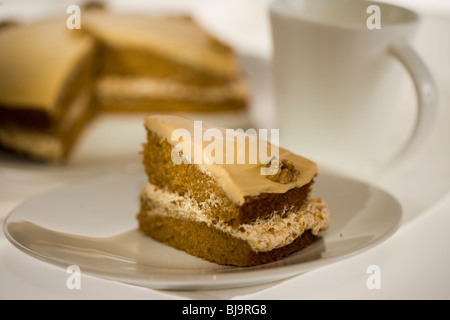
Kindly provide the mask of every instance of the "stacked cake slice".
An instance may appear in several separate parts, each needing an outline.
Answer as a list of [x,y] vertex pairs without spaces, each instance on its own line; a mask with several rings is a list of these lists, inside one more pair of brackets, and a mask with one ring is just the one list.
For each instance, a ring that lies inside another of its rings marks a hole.
[[[193,120],[175,116],[149,116],[144,123],[148,133],[143,152],[144,163],[149,182],[141,192],[141,207],[138,216],[140,230],[157,240],[209,261],[224,265],[247,266],[257,265],[278,260],[311,244],[316,238],[318,233],[329,226],[329,211],[325,203],[311,193],[312,184],[318,170],[315,163],[281,148],[277,157],[268,162],[258,160],[254,163],[231,163],[227,161],[215,161],[218,150],[211,152],[211,140],[204,141],[196,137],[199,128]],[[214,146],[229,146],[230,139],[224,128],[214,128],[201,124],[202,133],[212,128],[215,133]],[[223,155],[224,159],[231,159],[239,152],[239,148],[225,148]],[[250,143],[271,143],[258,139],[252,139],[248,136],[243,150],[251,150]],[[272,167],[272,161],[277,161],[276,170],[269,175],[263,174],[261,169]],[[201,162],[194,158],[198,151],[203,155]],[[223,133],[222,143],[217,143],[222,135],[217,133]],[[180,143],[184,148],[179,149]],[[182,137],[178,133],[185,133]]]

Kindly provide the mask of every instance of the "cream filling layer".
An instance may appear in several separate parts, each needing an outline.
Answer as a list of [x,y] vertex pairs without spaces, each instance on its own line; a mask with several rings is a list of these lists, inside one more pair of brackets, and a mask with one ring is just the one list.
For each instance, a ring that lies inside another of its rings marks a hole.
[[159,79],[148,77],[132,77],[104,76],[99,82],[96,89],[98,95],[102,100],[129,99],[133,100],[146,99],[184,101],[189,101],[210,102],[214,103],[237,99],[245,99],[247,92],[246,84],[241,79],[223,86],[219,86],[203,87],[185,84],[165,79]]
[[290,208],[285,208],[284,212],[272,214],[269,218],[262,219],[258,219],[251,223],[243,224],[235,227],[218,220],[214,221],[204,213],[210,209],[220,207],[222,201],[213,194],[211,194],[210,199],[200,204],[194,199],[188,196],[179,196],[178,194],[166,191],[151,184],[147,184],[142,190],[141,195],[142,202],[148,199],[152,201],[152,210],[147,212],[148,215],[160,215],[169,217],[186,219],[200,223],[206,223],[208,227],[212,227],[239,239],[247,242],[254,252],[264,252],[283,247],[291,243],[309,229],[315,235],[328,228],[330,217],[330,213],[327,206],[321,199],[311,195],[306,203],[297,211]]

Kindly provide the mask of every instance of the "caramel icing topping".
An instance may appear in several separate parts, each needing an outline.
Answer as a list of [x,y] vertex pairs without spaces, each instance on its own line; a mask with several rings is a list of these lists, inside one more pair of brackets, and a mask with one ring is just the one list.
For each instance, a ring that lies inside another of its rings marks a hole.
[[216,39],[188,17],[164,17],[133,14],[127,14],[107,13],[99,11],[87,13],[84,17],[83,24],[84,28],[110,47],[133,49],[153,52],[165,57],[174,61],[228,77],[235,77],[238,72],[238,67],[231,50],[224,46]]
[[66,82],[78,64],[94,47],[94,40],[87,37],[82,37],[76,31],[67,29],[65,18],[35,23],[31,25],[19,25],[0,31],[0,104],[4,106],[39,109],[51,112],[56,108],[59,97]]
[[[201,134],[199,123],[187,118],[173,115],[164,115],[160,116],[148,116],[145,120],[145,128],[154,133],[175,147],[180,145],[179,135],[172,136],[174,132],[182,132],[189,133],[191,139],[186,138],[185,142],[192,150],[190,159],[183,153],[183,162],[196,163],[201,170],[214,178],[227,194],[232,201],[239,205],[243,204],[246,196],[256,196],[262,193],[284,193],[295,187],[302,187],[311,181],[317,174],[317,167],[316,163],[280,147],[278,149],[279,159],[285,159],[291,161],[300,174],[295,181],[283,184],[269,179],[261,171],[267,163],[267,157],[259,157],[259,151],[255,162],[250,155],[253,145],[264,146],[271,151],[276,150],[276,146],[253,135],[243,132],[240,136],[245,138],[245,144],[236,143],[238,139],[231,140],[225,128],[214,127],[201,123]],[[220,164],[214,152],[210,152],[213,146],[221,146],[225,149],[222,156],[224,160]],[[237,155],[245,153],[245,162],[241,164],[236,161],[230,162],[225,159],[237,159]],[[202,134],[208,131],[216,133],[210,141],[204,141]],[[227,147],[227,142],[234,142],[233,147]],[[271,156],[270,152],[264,152],[267,156]],[[201,154],[201,159],[195,156]]]

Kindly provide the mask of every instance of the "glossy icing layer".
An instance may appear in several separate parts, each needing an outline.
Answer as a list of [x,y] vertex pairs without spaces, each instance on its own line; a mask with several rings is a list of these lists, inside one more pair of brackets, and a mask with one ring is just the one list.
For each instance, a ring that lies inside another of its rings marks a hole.
[[[286,149],[280,148],[249,133],[232,130],[235,136],[228,134],[225,128],[212,127],[190,119],[173,115],[146,117],[145,124],[146,129],[154,133],[174,146],[173,160],[191,163],[196,163],[201,170],[214,178],[227,194],[232,201],[239,205],[243,204],[246,196],[257,196],[263,193],[284,193],[295,187],[301,187],[312,181],[317,173],[317,166],[314,162],[292,153]],[[280,160],[286,159],[291,161],[300,174],[295,181],[285,184],[270,180],[267,175],[262,174],[265,164],[277,152]],[[190,155],[185,152],[178,158],[178,150],[185,151],[191,149]],[[219,149],[223,151],[220,157],[217,156]],[[261,152],[265,148],[271,152]],[[239,137],[242,138],[243,143],[239,143]]]

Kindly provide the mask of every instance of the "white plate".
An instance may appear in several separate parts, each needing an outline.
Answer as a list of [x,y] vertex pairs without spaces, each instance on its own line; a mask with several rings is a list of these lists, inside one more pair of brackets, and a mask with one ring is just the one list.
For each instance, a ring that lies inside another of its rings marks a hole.
[[145,173],[117,174],[66,187],[31,199],[11,213],[4,224],[4,232],[9,241],[21,250],[30,255],[55,265],[65,268],[71,265],[78,265],[83,273],[140,286],[163,289],[186,290],[229,288],[265,283],[290,277],[353,256],[375,246],[390,237],[400,225],[402,213],[400,205],[392,196],[377,188],[322,169],[314,188],[314,194],[325,198],[332,212],[331,225],[313,245],[280,261],[254,267],[243,267],[222,266],[207,262],[157,242],[138,232],[135,216],[139,209],[138,194],[146,180]]

